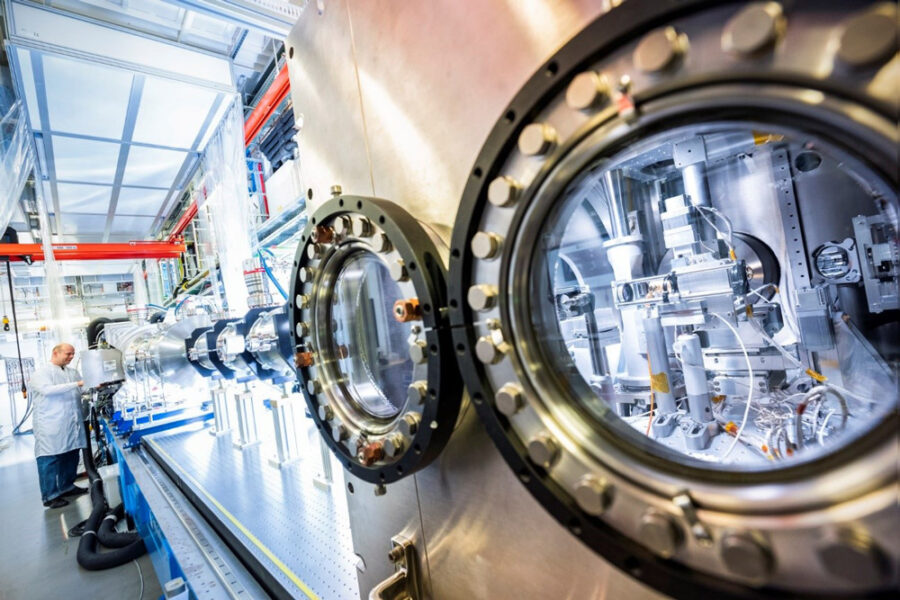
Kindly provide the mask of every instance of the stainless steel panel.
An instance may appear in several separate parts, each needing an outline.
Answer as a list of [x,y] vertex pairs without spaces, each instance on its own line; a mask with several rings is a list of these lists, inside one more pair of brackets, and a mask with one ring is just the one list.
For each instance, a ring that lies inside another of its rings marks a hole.
[[116,349],[99,349],[82,352],[80,357],[81,363],[80,368],[86,388],[93,388],[105,383],[124,380],[125,376],[122,359],[122,353]]

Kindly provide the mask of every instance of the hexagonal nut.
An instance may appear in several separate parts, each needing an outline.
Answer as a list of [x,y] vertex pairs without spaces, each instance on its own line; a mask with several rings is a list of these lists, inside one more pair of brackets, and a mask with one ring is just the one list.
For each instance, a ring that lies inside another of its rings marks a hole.
[[529,441],[527,447],[528,455],[533,463],[545,469],[551,468],[560,457],[561,449],[559,443],[547,432],[541,432]]
[[774,560],[770,550],[759,540],[749,533],[731,533],[724,536],[720,542],[720,552],[723,563],[734,574],[757,583],[761,583],[767,579],[774,566]]
[[316,243],[309,243],[306,248],[306,255],[309,260],[314,260],[320,258],[324,250],[323,245]]
[[332,426],[331,431],[332,439],[336,442],[341,442],[349,437],[349,433],[345,425],[337,423]]
[[295,326],[295,332],[297,336],[301,338],[307,336],[309,332],[309,324],[305,322],[297,322]]
[[426,362],[428,354],[427,351],[427,344],[420,339],[409,345],[409,355],[414,364],[422,364]]
[[494,307],[499,292],[496,286],[488,284],[478,284],[469,288],[467,295],[467,301],[472,310],[479,311],[486,311]]
[[333,229],[336,234],[342,237],[345,237],[352,234],[352,219],[348,216],[344,215],[336,218],[333,224]]
[[311,379],[307,381],[307,390],[310,395],[315,395],[321,392],[322,387],[320,382],[316,379]]
[[313,281],[315,277],[317,270],[311,267],[306,266],[304,267],[300,267],[297,272],[298,274],[298,279],[303,283],[309,283]]
[[594,71],[586,71],[575,76],[567,88],[566,95],[566,102],[569,107],[576,110],[587,110],[596,107],[609,98],[611,89],[607,79]]
[[334,417],[334,412],[333,408],[329,405],[322,405],[318,407],[317,415],[321,421],[331,421]]
[[295,298],[295,307],[299,309],[304,309],[309,308],[310,304],[310,296],[303,294],[298,294]]
[[490,336],[482,336],[476,343],[475,350],[476,356],[482,363],[489,364],[497,364],[504,356],[504,354],[494,342]]
[[425,400],[427,396],[427,382],[423,381],[414,381],[408,388],[408,396],[407,394],[408,405],[413,406],[422,404]]
[[406,447],[406,438],[401,434],[394,434],[386,437],[383,443],[384,451],[386,455],[395,458],[401,454],[402,454]]
[[880,64],[895,54],[897,50],[897,8],[895,4],[887,5],[883,9],[874,11],[870,10],[850,18],[845,22],[838,49],[837,58],[844,63],[850,66],[860,68]]
[[778,2],[755,2],[740,10],[725,26],[721,40],[721,44],[724,51],[746,56],[753,55],[772,47],[774,43],[782,34],[785,28],[785,20],[782,7]]
[[419,428],[419,425],[421,421],[421,415],[416,412],[410,412],[405,414],[398,424],[399,431],[406,437],[410,438],[414,437]]
[[402,259],[392,262],[389,266],[389,273],[392,279],[393,280],[398,282],[407,281],[409,277],[408,271]]
[[548,153],[554,146],[558,139],[557,133],[553,127],[546,123],[531,123],[524,128],[520,134],[518,140],[518,148],[521,153],[527,156],[536,156]]
[[310,236],[313,241],[320,244],[324,244],[332,242],[334,236],[334,232],[333,228],[322,225],[318,225],[311,232]]
[[471,241],[470,246],[473,255],[477,258],[485,260],[495,258],[498,254],[502,241],[502,237],[496,233],[490,232],[479,231],[473,237]]
[[367,218],[363,216],[356,216],[352,218],[352,231],[354,236],[358,238],[366,238],[370,236],[374,233],[374,228],[372,222]]
[[506,176],[502,176],[494,179],[488,186],[487,195],[488,200],[492,205],[500,207],[507,207],[512,205],[516,200],[521,189],[521,185],[517,181],[510,177]]
[[672,66],[675,62],[686,50],[686,37],[678,33],[671,25],[653,31],[645,35],[634,51],[633,60],[636,67],[646,73],[658,73]]
[[642,517],[638,528],[639,541],[645,546],[663,558],[669,558],[673,556],[683,541],[681,531],[670,516],[651,508]]
[[495,395],[495,403],[498,411],[509,417],[514,415],[524,406],[523,391],[519,385],[514,383],[507,383],[498,390]]
[[330,193],[333,197],[337,197],[341,195],[342,195],[342,186],[338,184],[333,184],[335,185],[330,186]]
[[361,449],[358,455],[360,462],[366,466],[370,466],[376,462],[383,459],[385,455],[383,443],[381,441],[377,441],[364,445]]
[[608,483],[605,478],[592,474],[588,474],[583,476],[576,486],[574,492],[574,497],[579,507],[587,513],[593,516],[598,516],[605,512],[612,503],[613,495],[613,488]]
[[397,300],[394,304],[393,311],[395,319],[399,322],[408,322],[421,319],[422,315],[422,311],[417,297]]
[[311,366],[314,364],[314,360],[313,353],[308,351],[302,351],[295,354],[295,366],[298,368],[306,368]]

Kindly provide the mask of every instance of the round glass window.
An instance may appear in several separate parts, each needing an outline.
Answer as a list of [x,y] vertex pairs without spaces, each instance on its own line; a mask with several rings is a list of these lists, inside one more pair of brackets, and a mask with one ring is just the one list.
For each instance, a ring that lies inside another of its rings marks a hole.
[[408,342],[412,324],[398,322],[393,315],[393,304],[402,297],[400,288],[391,278],[387,266],[372,253],[358,252],[351,255],[343,262],[333,290],[333,303],[331,307],[332,352],[339,369],[338,375],[353,400],[366,415],[379,419],[391,419],[400,413],[407,399],[407,389],[412,381],[414,365],[409,357]]
[[897,235],[897,198],[891,184],[837,148],[802,133],[724,122],[671,129],[589,164],[550,202],[532,258],[528,312],[545,362],[578,406],[576,414],[647,451],[688,465],[737,470],[772,470],[840,450],[878,426],[896,406],[900,295]]

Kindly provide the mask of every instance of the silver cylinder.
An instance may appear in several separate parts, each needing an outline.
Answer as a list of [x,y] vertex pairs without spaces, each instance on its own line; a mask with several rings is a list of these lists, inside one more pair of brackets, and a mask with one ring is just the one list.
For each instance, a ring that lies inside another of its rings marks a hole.
[[657,408],[656,414],[667,414],[676,412],[676,403],[672,388],[672,380],[670,372],[668,354],[664,332],[659,316],[646,316],[643,321],[650,375],[650,387],[655,396],[655,400]]
[[703,364],[703,358],[699,336],[692,333],[679,335],[676,342],[676,350],[680,353],[686,392],[688,399],[690,416],[697,422],[704,423],[712,421],[713,417],[706,370]]
[[612,239],[624,237],[629,235],[628,218],[628,212],[625,203],[624,175],[620,169],[611,169],[604,174],[609,207],[609,212],[611,224],[611,235]]

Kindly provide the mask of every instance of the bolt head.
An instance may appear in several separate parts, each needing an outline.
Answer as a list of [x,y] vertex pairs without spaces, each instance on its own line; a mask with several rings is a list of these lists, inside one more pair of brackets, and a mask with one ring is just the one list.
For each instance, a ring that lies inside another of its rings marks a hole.
[[510,206],[515,202],[521,187],[512,177],[502,176],[494,179],[489,185],[487,192],[488,201],[492,204],[499,207],[505,207]]
[[398,282],[407,281],[409,278],[408,272],[403,261],[402,260],[398,260],[389,264],[389,273],[392,279]]
[[544,123],[532,123],[525,127],[520,134],[518,140],[518,147],[520,152],[527,156],[535,156],[542,155],[550,151],[558,139],[555,129],[551,125]]
[[469,288],[467,295],[467,300],[470,307],[476,311],[484,311],[488,310],[494,306],[498,292],[497,287],[486,284],[478,284]]
[[680,531],[671,518],[667,515],[651,509],[642,516],[639,528],[639,538],[641,543],[657,554],[665,558],[670,558],[675,554],[681,542],[681,536]]
[[403,417],[398,424],[399,431],[405,436],[411,438],[415,436],[421,421],[421,414],[414,412],[410,412]]
[[721,42],[724,51],[747,56],[760,52],[771,47],[783,31],[785,23],[782,6],[776,2],[758,2],[749,5],[735,15],[726,25],[722,35]]
[[394,458],[400,455],[406,447],[406,438],[401,434],[394,434],[387,437],[384,441],[384,451],[386,455]]
[[641,41],[635,50],[633,56],[633,60],[637,68],[646,73],[658,73],[671,66],[675,61],[685,50],[685,38],[679,34],[673,27],[664,27],[648,33]]
[[298,276],[299,280],[303,283],[307,283],[312,282],[315,276],[315,269],[308,267],[301,267],[298,271]]
[[319,381],[315,379],[311,379],[307,381],[307,390],[309,394],[313,395],[318,394],[321,390],[321,385]]
[[884,580],[889,571],[889,562],[882,550],[867,536],[859,532],[845,529],[827,532],[824,540],[817,546],[817,552],[819,559],[826,571],[838,578],[856,583],[875,584]]
[[307,245],[306,250],[307,259],[314,260],[320,257],[322,253],[322,245],[317,243],[312,243]]
[[297,336],[302,338],[309,334],[309,327],[308,323],[304,322],[298,322],[295,326],[295,331]]
[[373,241],[373,245],[376,252],[382,253],[386,253],[392,251],[392,245],[389,239],[386,234],[382,233],[377,235]]
[[498,411],[507,416],[512,416],[520,410],[524,404],[522,388],[518,384],[508,383],[500,388],[495,395],[495,403]]
[[425,381],[415,381],[408,388],[408,405],[413,406],[422,404],[426,398],[427,392],[427,385]]
[[361,462],[366,466],[370,466],[376,462],[384,458],[384,452],[383,443],[380,441],[376,441],[363,446],[358,455]]
[[758,582],[762,582],[767,578],[773,567],[773,559],[770,551],[751,535],[743,534],[729,534],[722,538],[720,545],[721,558],[726,567],[733,573],[744,578]]
[[853,67],[865,67],[881,63],[897,52],[897,9],[895,5],[889,7],[884,11],[869,11],[851,18],[846,22],[841,36],[837,57],[844,63]]
[[553,466],[560,456],[560,447],[558,442],[547,432],[542,432],[530,440],[527,446],[528,454],[532,462],[541,467],[548,469]]
[[333,226],[335,233],[341,236],[345,236],[349,235],[352,231],[352,224],[350,216],[342,216],[335,219]]
[[491,259],[497,256],[501,243],[501,237],[495,233],[479,231],[473,237],[470,244],[472,253],[476,258],[483,259]]
[[344,440],[349,437],[349,433],[346,427],[342,424],[339,423],[332,426],[332,437],[335,442],[340,442]]
[[586,474],[578,483],[574,491],[574,497],[578,505],[587,513],[594,516],[598,516],[607,510],[612,501],[613,493],[613,489],[604,478],[591,474]]
[[330,421],[334,416],[334,411],[330,405],[321,405],[318,409],[317,413],[321,421]]
[[365,238],[371,236],[373,232],[373,227],[371,221],[365,217],[360,216],[352,218],[352,231],[354,236],[360,238]]
[[409,345],[409,352],[411,360],[416,364],[422,364],[426,362],[427,358],[427,344],[423,341],[419,340]]
[[610,87],[608,81],[603,76],[593,71],[586,71],[575,76],[569,85],[566,92],[566,102],[569,107],[576,110],[586,110],[595,107],[608,97],[610,92]]
[[342,193],[342,189],[341,185],[335,184],[330,187],[330,192],[333,197],[336,197],[341,195]]
[[476,357],[483,363],[488,364],[496,364],[503,357],[503,353],[499,349],[494,343],[490,336],[482,336],[477,342],[475,348]]

